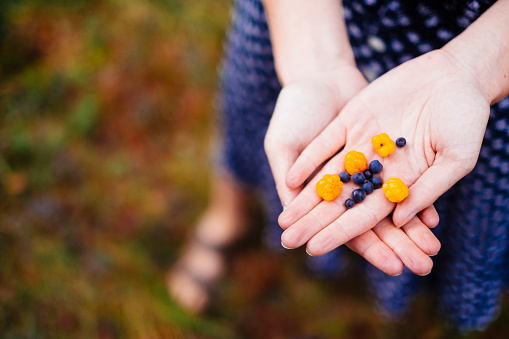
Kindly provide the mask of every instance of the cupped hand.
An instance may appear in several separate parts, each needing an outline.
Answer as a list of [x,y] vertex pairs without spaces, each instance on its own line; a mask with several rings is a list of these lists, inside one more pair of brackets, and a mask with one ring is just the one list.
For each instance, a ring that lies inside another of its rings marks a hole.
[[[288,172],[299,156],[337,115],[349,100],[368,84],[355,66],[346,66],[336,70],[301,80],[284,88],[279,97],[265,140],[265,147],[274,176],[278,193],[284,206],[287,206],[302,189],[303,185],[291,189],[285,184]],[[428,273],[432,266],[431,260],[427,256],[438,252],[440,244],[428,228],[435,226],[439,222],[437,213],[432,206],[418,218],[408,232],[388,227],[389,220],[384,221],[376,230],[369,230],[351,241],[348,246],[384,272],[393,275],[399,274],[405,265],[418,274]],[[308,160],[312,163],[318,160],[311,153]]]
[[[454,58],[442,50],[436,50],[403,64],[376,80],[351,100],[325,130],[304,149],[287,175],[286,183],[289,188],[294,189],[301,186],[325,160],[332,158],[319,171],[280,216],[279,223],[285,230],[282,236],[282,244],[293,249],[307,243],[307,252],[313,255],[324,254],[372,229],[375,233],[379,224],[388,225],[387,216],[394,210],[392,219],[395,226],[409,225],[418,213],[429,206],[455,183],[473,169],[477,160],[489,114],[489,101],[484,97],[474,76],[456,63]],[[338,173],[344,170],[344,156],[351,150],[363,152],[369,161],[377,159],[385,166],[380,174],[384,182],[393,177],[401,178],[409,188],[409,196],[400,204],[389,202],[381,189],[376,190],[361,203],[348,210],[342,204],[350,196],[353,184],[344,185],[342,194],[334,202],[323,201],[316,193],[315,184],[325,173]],[[370,142],[372,137],[383,132],[387,133],[393,140],[399,137],[406,137],[407,145],[385,158],[378,156]]]

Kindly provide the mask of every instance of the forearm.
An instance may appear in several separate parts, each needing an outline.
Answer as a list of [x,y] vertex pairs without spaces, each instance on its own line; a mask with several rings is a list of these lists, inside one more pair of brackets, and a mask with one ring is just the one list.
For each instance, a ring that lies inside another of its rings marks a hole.
[[355,65],[353,54],[348,40],[341,2],[337,0],[264,0],[264,6],[267,14],[277,74],[282,84],[286,85],[312,74],[329,71],[337,68],[344,64]]
[[509,94],[509,0],[499,0],[487,11],[471,25],[461,34],[445,46],[442,49],[455,59],[457,63],[472,74],[475,78],[482,92],[490,104],[493,104]]

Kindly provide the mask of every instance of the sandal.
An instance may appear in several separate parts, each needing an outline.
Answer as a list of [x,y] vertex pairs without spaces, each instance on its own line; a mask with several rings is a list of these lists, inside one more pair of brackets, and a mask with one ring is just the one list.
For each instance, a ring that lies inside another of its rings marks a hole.
[[167,279],[167,283],[170,294],[183,308],[192,313],[197,314],[202,313],[207,307],[211,297],[216,291],[217,285],[224,275],[228,266],[228,260],[233,249],[234,245],[220,245],[214,244],[204,239],[195,236],[189,241],[181,258],[177,262],[169,273]]

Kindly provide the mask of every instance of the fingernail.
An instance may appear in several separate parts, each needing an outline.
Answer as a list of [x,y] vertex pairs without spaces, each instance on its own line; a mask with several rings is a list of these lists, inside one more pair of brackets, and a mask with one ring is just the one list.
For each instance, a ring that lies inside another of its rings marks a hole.
[[282,204],[283,208],[287,207],[288,205],[287,199],[284,197],[282,198],[280,198],[281,206]]
[[395,277],[399,276],[403,273],[401,271],[400,273],[393,275],[394,274],[390,274],[386,272],[383,272],[390,276]]
[[440,252],[437,252],[437,253],[429,255],[431,257],[437,256],[436,255]]
[[429,275],[432,270],[431,268],[430,271],[424,274],[419,274],[419,276],[425,276]]
[[306,252],[309,256],[313,257],[313,255],[309,253],[307,249],[306,248]]
[[281,246],[286,249],[288,250],[292,249],[290,248],[285,246],[281,240]]

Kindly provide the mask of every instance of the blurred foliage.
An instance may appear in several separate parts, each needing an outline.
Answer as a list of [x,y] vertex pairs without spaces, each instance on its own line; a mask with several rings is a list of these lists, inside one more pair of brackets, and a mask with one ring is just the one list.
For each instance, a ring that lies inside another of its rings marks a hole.
[[[181,0],[2,0],[0,7],[0,330],[2,338],[428,338],[451,338],[459,335],[443,324],[433,302],[423,297],[403,323],[389,323],[377,316],[358,273],[353,268],[341,281],[317,281],[303,273],[301,251],[281,256],[268,253],[256,240],[234,259],[232,271],[219,292],[218,302],[206,317],[186,315],[167,295],[164,280],[166,270],[175,261],[186,232],[206,205],[208,190],[210,141],[213,137],[213,110],[218,66],[227,24],[230,0],[185,1]],[[485,334],[471,334],[472,338],[503,338],[507,332],[507,311]]]
[[216,70],[228,17],[229,1],[160,1],[15,0],[2,2],[0,9],[0,259],[0,337],[104,338],[185,337],[205,331],[220,336],[231,331],[216,322],[192,317],[179,310],[167,297],[164,281],[164,272],[177,254],[176,250],[186,229],[206,203],[208,174],[201,169],[207,167],[213,97],[216,84]]

